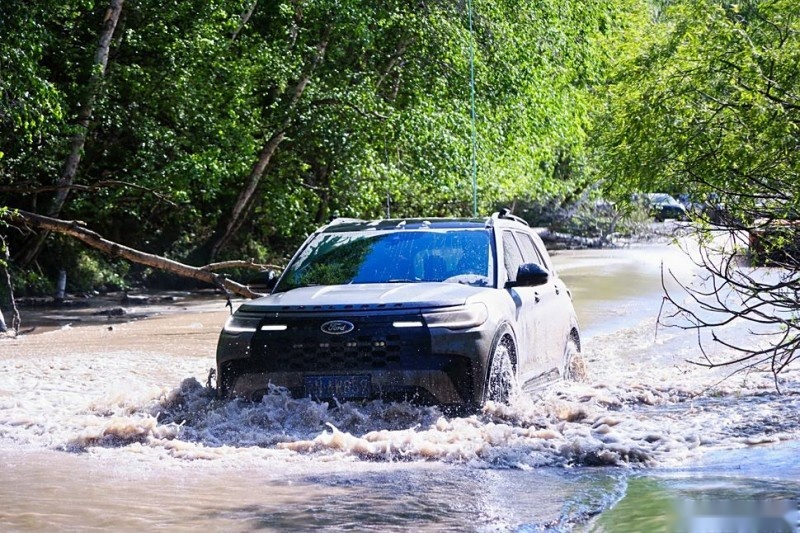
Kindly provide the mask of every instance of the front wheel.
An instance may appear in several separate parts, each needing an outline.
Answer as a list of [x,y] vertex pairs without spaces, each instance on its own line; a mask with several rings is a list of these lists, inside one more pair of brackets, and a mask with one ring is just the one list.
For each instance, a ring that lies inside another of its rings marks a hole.
[[563,376],[566,381],[585,381],[587,372],[585,360],[582,356],[578,342],[571,334],[564,349]]
[[516,357],[516,349],[514,341],[510,334],[507,333],[502,335],[496,343],[492,353],[490,367],[488,372],[484,394],[484,402],[491,400],[498,403],[508,403],[510,399],[513,385],[515,381],[514,361]]

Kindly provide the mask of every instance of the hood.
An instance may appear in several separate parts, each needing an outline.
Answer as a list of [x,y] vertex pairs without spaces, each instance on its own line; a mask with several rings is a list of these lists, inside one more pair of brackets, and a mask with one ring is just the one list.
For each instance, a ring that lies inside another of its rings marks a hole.
[[444,283],[363,284],[304,287],[263,297],[241,305],[240,309],[244,311],[259,311],[263,312],[278,311],[353,310],[390,309],[406,309],[457,306],[465,304],[468,298],[488,289],[455,283]]

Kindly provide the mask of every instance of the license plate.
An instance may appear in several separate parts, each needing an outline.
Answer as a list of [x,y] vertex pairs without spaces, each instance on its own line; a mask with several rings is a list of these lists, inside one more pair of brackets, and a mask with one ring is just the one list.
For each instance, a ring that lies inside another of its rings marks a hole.
[[344,375],[340,376],[305,376],[304,381],[306,396],[318,399],[351,399],[368,397],[371,392],[371,379],[369,375]]

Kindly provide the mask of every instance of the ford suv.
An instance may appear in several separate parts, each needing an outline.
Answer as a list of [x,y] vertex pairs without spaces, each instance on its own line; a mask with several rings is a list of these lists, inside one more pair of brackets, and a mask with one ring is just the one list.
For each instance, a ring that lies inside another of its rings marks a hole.
[[346,401],[378,398],[476,409],[488,400],[507,401],[514,382],[528,389],[575,374],[580,354],[579,329],[569,290],[558,276],[537,232],[506,210],[486,218],[444,218],[373,220],[337,219],[313,233],[301,246],[267,296],[242,304],[223,327],[217,347],[217,395],[258,400],[273,386],[286,388],[295,396],[326,400]]

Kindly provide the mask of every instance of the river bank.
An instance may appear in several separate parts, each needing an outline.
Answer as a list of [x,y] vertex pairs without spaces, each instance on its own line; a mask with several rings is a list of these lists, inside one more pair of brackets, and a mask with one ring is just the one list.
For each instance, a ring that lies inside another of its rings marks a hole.
[[[220,312],[224,311],[229,313],[228,297],[214,290],[197,290],[193,291],[157,291],[117,292],[85,296],[68,295],[64,300],[58,301],[52,298],[23,299],[18,305],[21,321],[20,334],[33,334],[46,332],[61,328],[94,325],[113,327],[122,324],[159,316],[167,316],[188,313]],[[242,299],[233,298],[230,306],[238,305]]]

